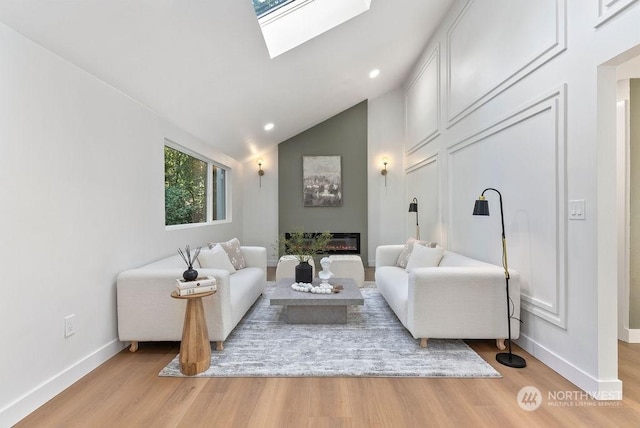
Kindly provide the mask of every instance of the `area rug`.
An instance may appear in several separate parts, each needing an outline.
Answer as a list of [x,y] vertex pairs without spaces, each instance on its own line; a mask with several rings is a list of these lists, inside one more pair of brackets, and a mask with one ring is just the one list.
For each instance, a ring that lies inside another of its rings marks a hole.
[[[223,351],[212,351],[210,369],[195,376],[202,377],[300,377],[304,376],[325,377],[330,376],[353,377],[418,377],[493,378],[502,376],[461,340],[430,339],[427,348],[421,348],[418,343],[402,325],[372,282],[366,282],[362,289],[365,305],[349,307],[347,324],[335,325],[291,325],[286,323],[286,313],[281,306],[270,306],[268,297],[276,284],[270,281],[265,292],[228,337]],[[160,376],[182,377],[177,356],[158,374]]]

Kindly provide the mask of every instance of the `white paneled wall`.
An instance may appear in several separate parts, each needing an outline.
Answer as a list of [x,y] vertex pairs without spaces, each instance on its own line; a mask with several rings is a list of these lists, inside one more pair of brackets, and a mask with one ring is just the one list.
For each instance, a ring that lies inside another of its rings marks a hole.
[[[405,158],[407,203],[413,194],[419,195],[421,235],[439,234],[444,247],[493,263],[501,264],[499,197],[493,192],[487,193],[492,215],[488,217],[472,217],[473,202],[486,187],[498,188],[503,196],[509,265],[522,274],[522,333],[518,344],[577,385],[601,399],[620,397],[622,384],[617,380],[616,319],[602,314],[615,313],[615,303],[605,296],[616,296],[616,281],[603,280],[605,270],[596,268],[603,250],[598,240],[598,165],[607,160],[598,158],[599,91],[598,66],[640,43],[640,7],[637,1],[595,0],[588,2],[566,0],[518,1],[458,0],[417,61],[404,85],[406,116]],[[568,200],[586,199],[586,220],[568,220]],[[407,231],[415,226],[414,217],[405,220]]]
[[[469,1],[447,31],[447,119],[450,125],[460,120],[561,52],[565,49],[565,0],[541,0],[536,2],[522,1],[496,2],[492,1]],[[491,27],[491,31],[486,30],[491,23],[499,24]]]
[[[501,261],[499,198],[495,192],[485,194],[490,203],[491,217],[469,217],[475,200],[485,188],[496,188],[503,196],[506,235],[508,239],[509,263],[521,273],[523,307],[561,327],[565,326],[566,277],[565,198],[565,86],[530,103],[470,138],[448,148],[449,162],[450,225],[457,225],[451,229],[449,244],[452,248],[464,248],[470,255],[500,265]],[[495,161],[498,154],[500,161]]]
[[412,152],[419,149],[439,135],[440,119],[440,110],[441,106],[439,93],[440,81],[440,50],[436,47],[430,55],[416,76],[408,86],[405,93],[406,129],[406,140],[407,152]]
[[[420,234],[420,239],[430,242],[442,243],[442,237],[440,227],[439,178],[438,173],[438,157],[435,155],[408,169],[406,175],[408,196],[405,210],[408,210],[409,202],[415,197],[418,201],[418,210]],[[409,236],[416,238],[416,213],[409,213],[406,226]]]
[[629,6],[633,4],[638,2],[638,0],[598,0],[598,26],[606,22],[615,16],[619,13],[623,11]]

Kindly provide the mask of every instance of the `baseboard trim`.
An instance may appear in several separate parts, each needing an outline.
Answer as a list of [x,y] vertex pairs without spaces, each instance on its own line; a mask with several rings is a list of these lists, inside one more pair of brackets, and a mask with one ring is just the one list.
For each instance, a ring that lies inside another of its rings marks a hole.
[[630,343],[640,343],[640,329],[634,329],[624,328],[619,335],[619,339],[625,342]]
[[515,343],[556,372],[590,395],[597,400],[607,401],[608,400],[622,400],[623,394],[622,383],[619,379],[607,380],[601,380],[597,379],[580,369],[576,367],[566,360],[530,338],[521,332],[520,337]]
[[35,410],[103,363],[111,358],[125,348],[127,344],[118,340],[113,340],[56,375],[36,387],[2,409],[0,409],[0,426],[12,426],[27,416]]

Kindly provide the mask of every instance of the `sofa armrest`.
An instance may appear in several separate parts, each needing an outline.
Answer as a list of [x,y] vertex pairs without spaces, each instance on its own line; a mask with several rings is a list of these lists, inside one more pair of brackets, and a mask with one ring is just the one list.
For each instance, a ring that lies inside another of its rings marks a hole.
[[[180,340],[184,310],[184,301],[181,305],[169,296],[175,288],[177,278],[181,278],[184,268],[166,269],[154,269],[142,268],[124,271],[118,275],[117,285],[118,328],[120,340]],[[207,321],[214,325],[222,325],[231,321],[231,315],[230,280],[228,271],[217,269],[198,269],[199,276],[213,276],[216,280],[217,292],[212,296],[203,298],[203,303],[207,317]]]
[[377,247],[376,250],[375,267],[388,266],[396,266],[398,258],[404,247],[404,244],[397,245],[382,245]]
[[251,246],[242,246],[241,248],[247,267],[257,267],[263,270],[265,279],[266,282],[267,268],[267,252],[265,247]]
[[[438,292],[446,292],[446,288],[469,288],[475,292],[492,294],[500,298],[506,298],[505,289],[505,279],[504,270],[496,266],[495,268],[491,267],[440,267],[418,268],[412,270],[409,276],[409,295],[414,294],[414,298],[420,299],[422,294],[429,288],[434,289]],[[510,269],[509,293],[512,300],[520,302],[520,278],[517,271]]]
[[[412,270],[409,275],[408,303],[408,322],[410,330],[418,337],[433,337],[433,332],[427,330],[435,318],[440,326],[448,326],[453,329],[457,326],[461,326],[460,331],[448,331],[449,334],[468,338],[481,337],[481,332],[494,331],[496,338],[505,338],[507,333],[505,280],[504,269],[497,267],[447,267],[417,268]],[[514,270],[510,270],[509,292],[511,301],[510,306],[514,319],[511,319],[512,337],[516,339],[519,335],[519,323],[516,319],[520,317],[520,275]],[[459,317],[475,320],[472,324],[464,326]]]

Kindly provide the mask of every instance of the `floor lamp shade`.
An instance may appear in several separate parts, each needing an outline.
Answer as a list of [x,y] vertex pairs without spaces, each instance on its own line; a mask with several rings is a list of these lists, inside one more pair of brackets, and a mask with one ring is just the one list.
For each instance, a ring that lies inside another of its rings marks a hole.
[[516,368],[522,368],[526,367],[526,361],[521,357],[512,353],[511,338],[511,313],[509,291],[509,275],[507,257],[507,253],[502,200],[502,196],[500,192],[493,188],[487,188],[482,193],[480,197],[476,201],[474,206],[473,215],[489,216],[489,209],[488,202],[484,196],[484,193],[490,190],[495,192],[499,195],[502,232],[502,243],[503,257],[502,257],[505,276],[506,290],[506,304],[507,314],[508,336],[508,352],[504,353],[497,353],[496,360],[500,363],[506,366]]
[[489,209],[488,202],[484,196],[479,196],[481,197],[477,200],[475,202],[473,213],[473,215],[489,216]]
[[415,212],[416,214],[416,239],[420,240],[420,231],[418,221],[418,203],[417,198],[413,198],[412,202],[410,203],[408,212]]

